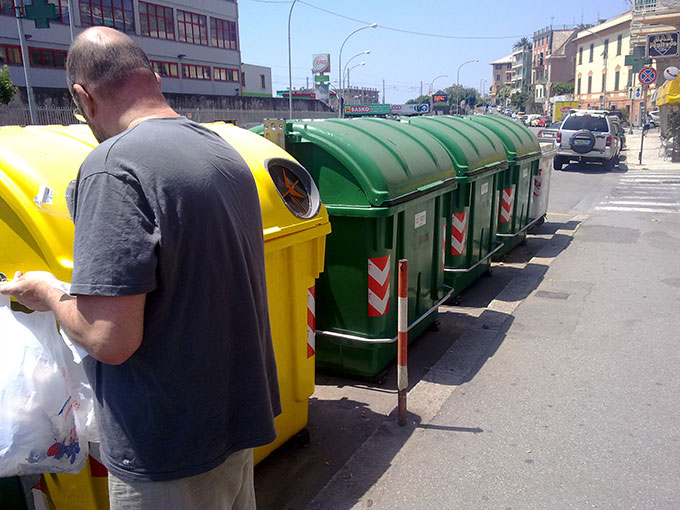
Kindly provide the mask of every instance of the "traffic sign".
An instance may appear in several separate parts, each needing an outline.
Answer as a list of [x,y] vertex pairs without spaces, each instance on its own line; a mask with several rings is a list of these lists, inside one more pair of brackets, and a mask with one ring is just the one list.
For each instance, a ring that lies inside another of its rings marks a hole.
[[657,76],[656,70],[650,67],[646,67],[641,70],[638,76],[639,82],[644,85],[649,85],[653,84],[656,80]]
[[643,94],[642,91],[642,87],[638,85],[638,86],[635,87],[633,94],[633,98],[636,99],[641,99]]

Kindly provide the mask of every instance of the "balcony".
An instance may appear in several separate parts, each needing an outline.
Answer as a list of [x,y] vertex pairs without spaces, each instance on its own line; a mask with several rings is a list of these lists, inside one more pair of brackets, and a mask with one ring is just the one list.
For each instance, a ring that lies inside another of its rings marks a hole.
[[658,15],[675,12],[680,12],[680,0],[634,0],[633,13],[634,16],[648,14],[654,14]]
[[635,46],[646,44],[646,36],[651,34],[677,30],[680,26],[680,0],[634,0],[631,24],[631,44]]

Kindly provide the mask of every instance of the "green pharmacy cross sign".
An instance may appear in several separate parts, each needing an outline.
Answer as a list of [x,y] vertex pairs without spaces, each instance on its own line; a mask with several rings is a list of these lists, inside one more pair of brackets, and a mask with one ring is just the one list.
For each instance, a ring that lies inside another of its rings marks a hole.
[[34,20],[35,28],[39,29],[46,28],[50,28],[50,20],[57,20],[58,18],[55,5],[47,3],[47,0],[33,0],[31,4],[24,7],[25,14],[23,18]]

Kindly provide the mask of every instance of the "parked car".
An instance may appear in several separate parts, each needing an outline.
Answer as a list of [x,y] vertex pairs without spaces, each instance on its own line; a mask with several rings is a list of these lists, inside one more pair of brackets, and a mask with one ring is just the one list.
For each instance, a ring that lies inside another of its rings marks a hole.
[[554,159],[554,169],[561,170],[564,165],[572,161],[587,162],[601,162],[605,170],[610,170],[618,164],[621,148],[621,141],[619,131],[614,117],[605,112],[577,110],[568,115],[556,135],[557,154]]
[[541,128],[535,133],[539,141],[543,143],[555,142],[557,133],[561,126],[563,121],[559,121],[551,124],[549,126]]
[[649,122],[650,128],[654,128],[659,126],[660,125],[660,121],[659,110],[655,110],[648,113]]

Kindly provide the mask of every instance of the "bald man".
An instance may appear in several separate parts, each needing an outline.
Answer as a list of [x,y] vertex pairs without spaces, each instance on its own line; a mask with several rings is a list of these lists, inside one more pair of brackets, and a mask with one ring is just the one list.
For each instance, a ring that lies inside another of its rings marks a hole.
[[52,274],[39,272],[16,273],[14,281],[0,284],[0,293],[15,296],[19,302],[35,310],[53,310],[63,330],[89,353],[84,363],[99,403],[98,419],[102,435],[102,458],[109,471],[111,509],[255,509],[252,449],[275,439],[273,418],[281,411],[267,306],[261,213],[253,176],[239,154],[215,133],[174,113],[161,94],[161,83],[144,52],[127,36],[110,28],[98,27],[86,30],[72,43],[67,60],[68,88],[100,144],[81,165],[71,212],[75,223],[74,266],[70,295],[57,289]]

